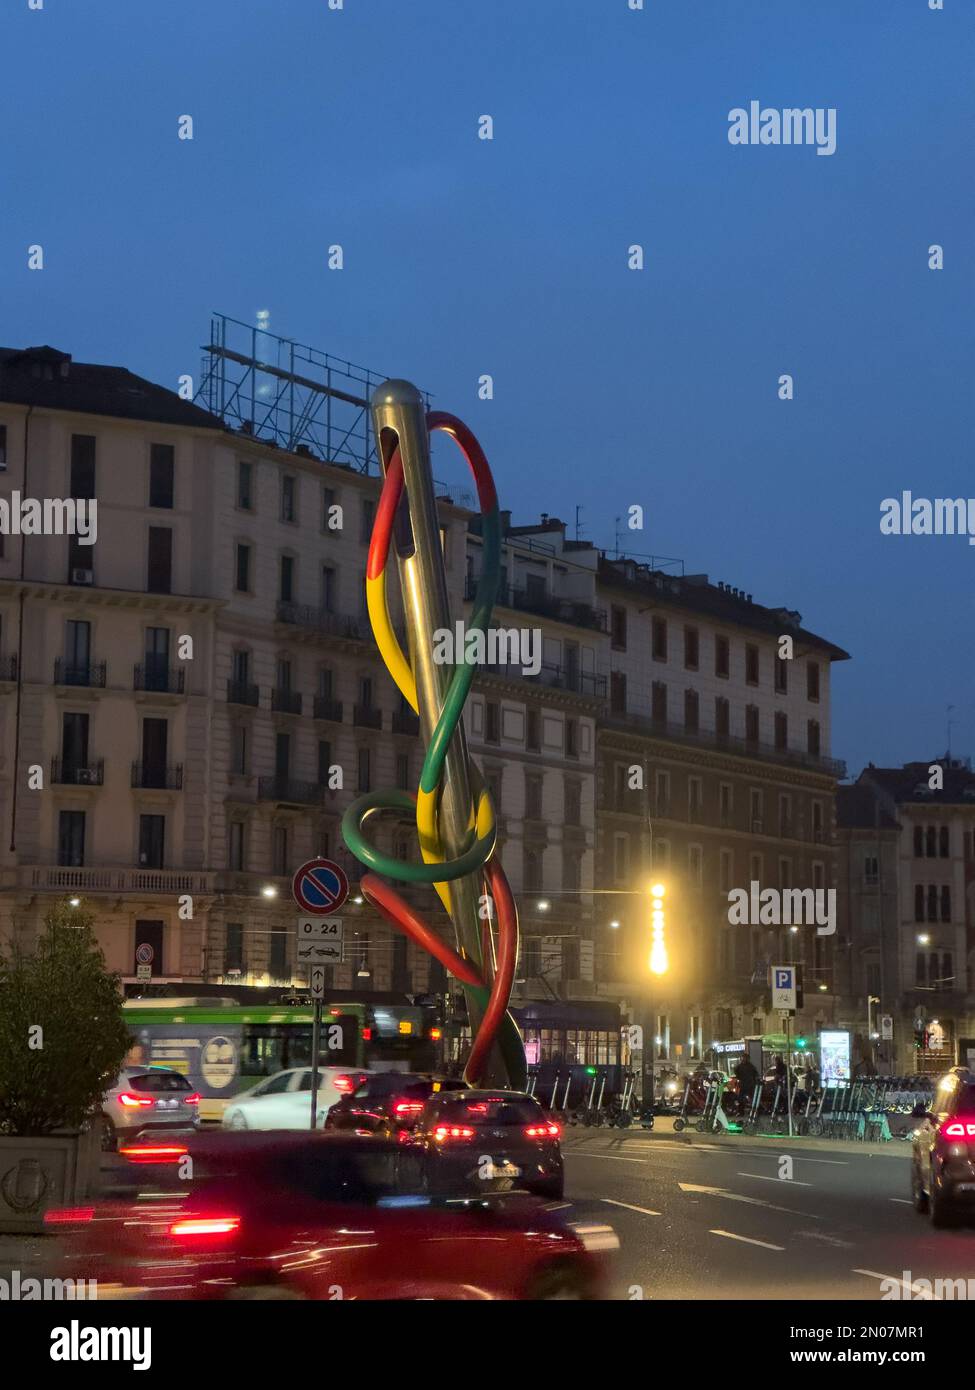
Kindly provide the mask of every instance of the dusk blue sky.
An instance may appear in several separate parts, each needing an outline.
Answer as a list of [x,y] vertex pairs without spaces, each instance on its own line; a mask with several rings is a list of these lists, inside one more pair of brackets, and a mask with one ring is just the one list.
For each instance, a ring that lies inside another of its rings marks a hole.
[[[881,537],[880,500],[906,489],[925,497],[972,496],[974,8],[958,0],[933,13],[925,0],[654,0],[635,13],[624,0],[346,0],[342,12],[314,0],[48,0],[42,12],[5,0],[1,16],[0,344],[49,343],[88,361],[120,364],[169,386],[198,367],[212,309],[249,321],[266,307],[273,331],[422,385],[478,431],[516,520],[583,509],[584,537],[613,547],[614,518],[641,502],[649,524],[628,548],[673,556],[770,604],[799,609],[806,625],[847,649],[854,659],[833,669],[833,750],[852,770],[944,752],[947,704],[954,704],[953,752],[975,752],[973,548],[963,538]],[[727,112],[754,99],[769,107],[836,107],[837,151],[729,145]],[[45,270],[27,271],[27,245],[44,245]],[[627,270],[629,244],[645,246],[646,270]],[[795,376],[796,400],[777,399],[778,375]],[[477,376],[492,373],[496,399],[477,400]],[[346,269],[327,270],[326,248],[341,242]],[[945,270],[928,270],[929,244],[945,246]],[[482,113],[495,120],[493,143],[475,138]],[[193,142],[176,139],[182,113],[195,121]]]

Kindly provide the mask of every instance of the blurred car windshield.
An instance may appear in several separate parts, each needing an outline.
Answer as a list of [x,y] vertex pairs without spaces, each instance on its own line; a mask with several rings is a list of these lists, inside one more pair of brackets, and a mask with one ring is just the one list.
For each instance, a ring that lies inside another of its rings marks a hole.
[[452,1121],[456,1118],[470,1124],[488,1124],[498,1126],[516,1126],[536,1122],[542,1112],[538,1103],[528,1098],[522,1100],[492,1099],[458,1099],[449,1102],[440,1112]]
[[179,1073],[153,1072],[124,1078],[121,1084],[126,1088],[136,1092],[155,1093],[175,1092],[180,1091],[187,1092],[191,1090],[190,1082]]

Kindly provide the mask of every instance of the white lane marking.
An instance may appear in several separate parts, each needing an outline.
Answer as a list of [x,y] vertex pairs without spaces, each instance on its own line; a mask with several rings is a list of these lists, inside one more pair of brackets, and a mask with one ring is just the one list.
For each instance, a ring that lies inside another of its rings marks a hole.
[[739,1170],[737,1175],[760,1180],[773,1181],[783,1183],[787,1186],[803,1186],[808,1187],[813,1185],[810,1183],[792,1179],[781,1179],[773,1175],[763,1175],[747,1173]]
[[817,1240],[839,1248],[854,1248],[854,1243],[845,1241],[839,1239],[820,1232],[798,1230],[794,1233],[799,1237]]
[[910,1199],[896,1198],[889,1198],[890,1201],[899,1204],[912,1205],[913,1207],[913,1203]]
[[914,1284],[895,1276],[861,1268],[854,1268],[852,1272],[883,1281],[890,1281],[901,1286],[910,1292],[919,1294],[922,1299],[930,1297],[930,1289],[923,1289]]
[[554,1211],[565,1209],[570,1207],[574,1204],[571,1202],[564,1202],[560,1203],[547,1205],[547,1210]]
[[650,1216],[661,1216],[660,1212],[645,1208],[644,1207],[608,1198],[600,1199],[605,1203]]
[[721,1188],[678,1182],[679,1189],[685,1192],[723,1197],[727,1199],[802,1216],[812,1220],[824,1220],[822,1216],[814,1214],[799,1212],[794,1209],[781,1207],[766,1201],[740,1194],[733,1193]]
[[782,1252],[786,1247],[747,1237],[721,1229],[712,1229],[709,1233],[770,1250]]
[[[642,1164],[646,1164],[649,1160],[640,1158],[629,1158],[617,1155],[579,1151],[579,1156],[590,1158],[607,1159],[611,1161],[621,1161]],[[563,1153],[572,1153],[577,1151],[571,1150],[563,1150]]]

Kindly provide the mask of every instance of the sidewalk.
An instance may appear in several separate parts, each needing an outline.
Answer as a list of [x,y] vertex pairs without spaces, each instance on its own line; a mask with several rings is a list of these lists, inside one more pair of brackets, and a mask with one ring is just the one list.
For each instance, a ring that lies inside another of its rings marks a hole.
[[749,1136],[739,1133],[699,1134],[689,1129],[675,1134],[672,1117],[656,1116],[653,1131],[642,1130],[636,1124],[627,1130],[570,1126],[563,1131],[563,1140],[578,1137],[602,1135],[625,1140],[626,1136],[641,1136],[651,1142],[658,1137],[677,1142],[715,1144],[737,1149],[771,1148],[780,1151],[784,1149],[825,1154],[852,1154],[910,1159],[912,1149],[910,1142],[896,1138],[886,1142],[874,1143],[795,1136],[791,1138],[786,1134]]

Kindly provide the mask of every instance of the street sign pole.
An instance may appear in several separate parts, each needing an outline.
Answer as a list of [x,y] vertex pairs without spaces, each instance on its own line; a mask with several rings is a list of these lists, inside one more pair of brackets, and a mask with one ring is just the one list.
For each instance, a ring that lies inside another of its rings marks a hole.
[[792,1088],[791,1039],[791,1014],[786,1014],[785,1021],[786,1047],[786,1070],[787,1090],[788,1124],[789,1137],[793,1138],[793,1111]]
[[317,1124],[317,1109],[319,1080],[320,1036],[322,1013],[322,1000],[317,998],[314,1001],[314,1009],[312,1039],[311,1107],[310,1120],[310,1129],[315,1131]]

